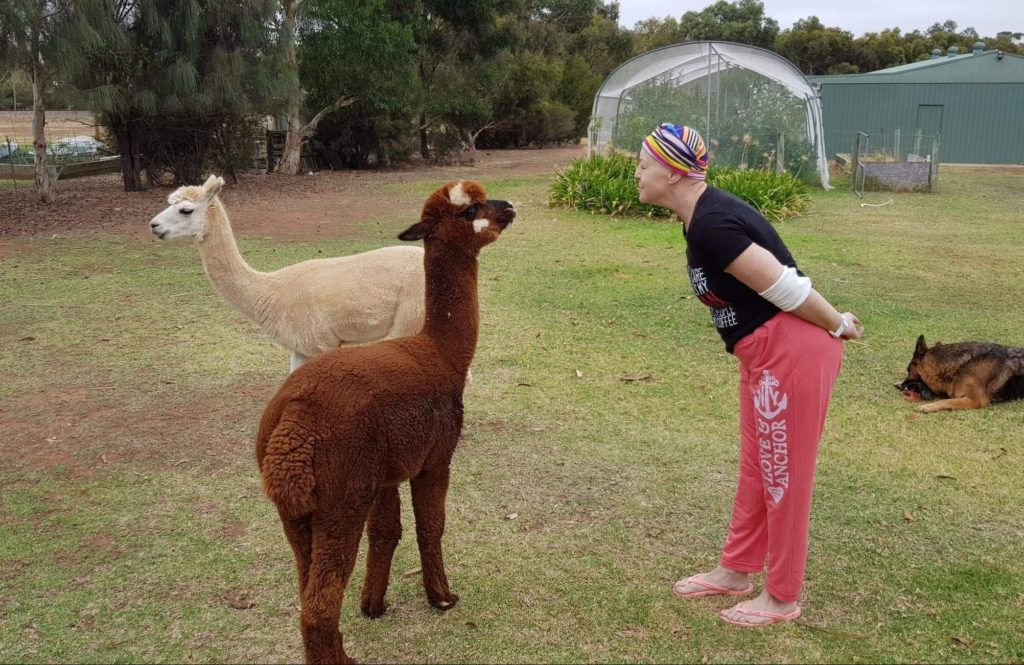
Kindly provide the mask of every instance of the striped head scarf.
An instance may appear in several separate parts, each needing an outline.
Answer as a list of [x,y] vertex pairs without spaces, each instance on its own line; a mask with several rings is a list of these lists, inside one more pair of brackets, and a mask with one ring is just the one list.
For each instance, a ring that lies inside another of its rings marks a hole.
[[709,156],[704,140],[696,130],[687,126],[662,123],[650,135],[645,138],[642,145],[656,160],[666,167],[692,179],[705,180]]

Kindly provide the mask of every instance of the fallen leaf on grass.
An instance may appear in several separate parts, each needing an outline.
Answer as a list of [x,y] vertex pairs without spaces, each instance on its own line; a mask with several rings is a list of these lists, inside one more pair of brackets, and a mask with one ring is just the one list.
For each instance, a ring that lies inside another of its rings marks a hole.
[[937,479],[948,480],[956,480],[956,478],[952,476],[943,474],[937,474],[936,477]]
[[402,576],[405,577],[417,574],[422,571],[422,567],[416,567],[402,573]]
[[639,374],[626,375],[618,377],[621,381],[627,382],[648,381],[652,379],[651,373],[637,373]]
[[991,459],[993,460],[998,459],[1003,456],[1007,454],[1007,449],[1004,447],[1000,447],[998,453],[994,455]]
[[968,635],[963,636],[952,636],[951,639],[953,642],[961,645],[965,647],[970,647],[972,644],[972,638]]
[[904,520],[909,523],[915,521],[915,517],[913,515],[910,511],[905,509],[903,515]]
[[35,341],[36,338],[31,336],[27,336],[22,338],[18,341],[28,342]]
[[506,516],[506,519],[511,520],[509,521],[514,520],[518,518],[518,513],[511,513]]
[[583,372],[577,369],[576,368],[575,373],[577,378],[582,378],[583,376]]

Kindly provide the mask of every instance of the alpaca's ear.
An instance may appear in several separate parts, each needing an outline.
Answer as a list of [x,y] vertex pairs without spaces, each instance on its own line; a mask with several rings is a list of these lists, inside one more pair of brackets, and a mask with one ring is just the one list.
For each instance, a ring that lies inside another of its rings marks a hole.
[[413,225],[398,235],[398,239],[405,241],[414,241],[423,239],[428,233],[430,228],[428,224],[422,221]]
[[211,199],[216,196],[225,183],[224,179],[215,175],[211,175],[203,185],[204,192],[207,199]]

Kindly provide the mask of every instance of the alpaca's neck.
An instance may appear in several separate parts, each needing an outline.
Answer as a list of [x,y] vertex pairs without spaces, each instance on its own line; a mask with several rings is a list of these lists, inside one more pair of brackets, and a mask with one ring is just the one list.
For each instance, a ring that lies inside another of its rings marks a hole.
[[435,343],[440,352],[456,370],[464,375],[471,364],[477,343],[479,320],[477,277],[478,273],[478,262],[476,256],[467,256],[464,252],[446,247],[434,247],[429,244],[425,247],[426,311],[424,331]]
[[257,303],[265,291],[266,275],[252,269],[241,256],[234,238],[228,217],[219,199],[214,199],[207,209],[203,235],[198,244],[205,271],[218,292],[234,306],[250,316],[257,318]]

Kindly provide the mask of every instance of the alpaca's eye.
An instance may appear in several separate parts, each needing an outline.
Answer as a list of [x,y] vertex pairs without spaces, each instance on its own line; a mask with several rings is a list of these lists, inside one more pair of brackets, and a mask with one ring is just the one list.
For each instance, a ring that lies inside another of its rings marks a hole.
[[475,218],[479,205],[473,204],[461,213],[460,216],[465,219],[471,219]]
[[182,208],[184,209],[180,209],[181,214],[187,215],[191,215],[194,209],[188,208]]

